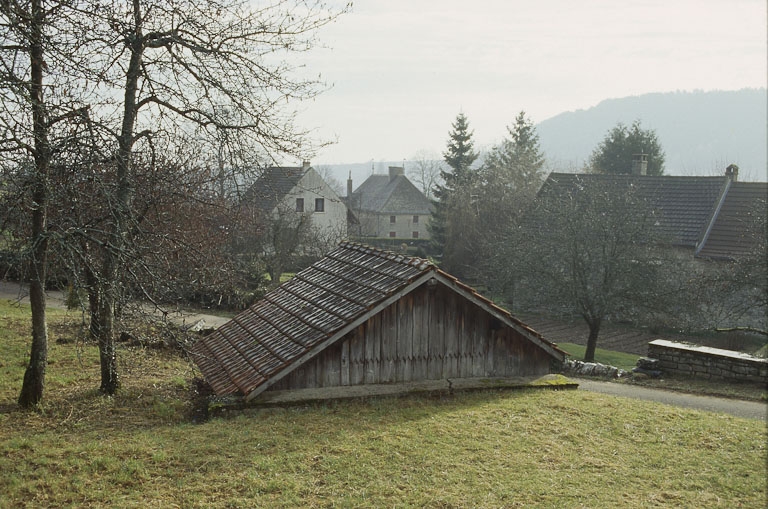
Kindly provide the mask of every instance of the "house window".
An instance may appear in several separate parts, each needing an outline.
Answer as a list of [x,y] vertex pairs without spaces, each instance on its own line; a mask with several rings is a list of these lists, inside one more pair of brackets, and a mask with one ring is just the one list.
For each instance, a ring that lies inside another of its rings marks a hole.
[[304,212],[304,198],[296,198],[296,211],[299,212]]
[[394,231],[390,231],[389,233],[389,237],[391,238],[395,238],[396,236],[396,232]]
[[413,231],[412,234],[412,238],[417,239],[419,238],[419,232],[417,231]]
[[316,198],[315,201],[315,212],[324,212],[324,198]]
[[419,217],[418,215],[414,215],[413,218],[413,224],[418,224],[419,222]]
[[396,222],[396,216],[392,215],[390,217],[390,224],[395,224]]

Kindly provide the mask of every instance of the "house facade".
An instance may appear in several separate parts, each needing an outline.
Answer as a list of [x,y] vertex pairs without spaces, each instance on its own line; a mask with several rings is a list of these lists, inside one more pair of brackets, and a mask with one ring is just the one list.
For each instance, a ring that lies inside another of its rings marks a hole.
[[252,400],[267,391],[332,387],[339,388],[378,384],[404,384],[432,380],[539,377],[556,371],[564,359],[565,353],[507,312],[426,260],[392,253],[353,243],[346,242],[268,294],[260,301],[193,345],[191,355],[217,395],[234,394]]
[[312,168],[309,162],[305,161],[301,167],[274,167],[266,168],[261,176],[246,193],[244,201],[254,208],[259,213],[274,221],[284,220],[290,222],[300,218],[310,220],[316,238],[322,239],[330,245],[334,245],[347,238],[347,217],[348,211],[345,203],[324,180],[317,171]]
[[387,175],[378,174],[370,175],[353,193],[351,177],[347,183],[347,194],[346,203],[359,222],[349,233],[359,238],[412,239],[430,239],[428,227],[433,208],[429,199],[405,176],[403,167],[390,167]]

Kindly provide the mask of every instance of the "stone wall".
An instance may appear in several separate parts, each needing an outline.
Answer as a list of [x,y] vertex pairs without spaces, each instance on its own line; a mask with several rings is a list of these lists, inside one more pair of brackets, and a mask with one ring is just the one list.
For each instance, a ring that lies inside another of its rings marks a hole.
[[768,383],[768,359],[755,357],[750,355],[732,351],[691,345],[664,340],[656,340],[649,343],[648,357],[659,360],[659,368],[666,373],[692,376],[710,379],[721,379]]

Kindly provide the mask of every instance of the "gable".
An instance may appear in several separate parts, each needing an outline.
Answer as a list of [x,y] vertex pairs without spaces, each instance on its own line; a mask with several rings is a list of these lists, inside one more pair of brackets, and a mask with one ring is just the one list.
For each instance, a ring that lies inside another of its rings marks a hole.
[[253,306],[238,315],[211,335],[196,341],[191,350],[193,358],[217,394],[242,393],[252,398],[362,324],[412,291],[431,280],[436,280],[463,298],[472,302],[553,358],[562,361],[562,352],[504,311],[425,260],[395,254],[352,243],[342,243],[337,249],[270,293]]

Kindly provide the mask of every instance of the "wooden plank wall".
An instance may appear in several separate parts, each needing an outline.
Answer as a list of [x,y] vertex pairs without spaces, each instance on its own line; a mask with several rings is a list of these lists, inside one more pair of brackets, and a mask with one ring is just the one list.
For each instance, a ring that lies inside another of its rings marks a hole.
[[269,389],[275,390],[399,382],[452,378],[529,376],[549,373],[550,361],[548,354],[528,341],[477,306],[440,284],[430,288],[427,284],[405,296],[291,373]]

